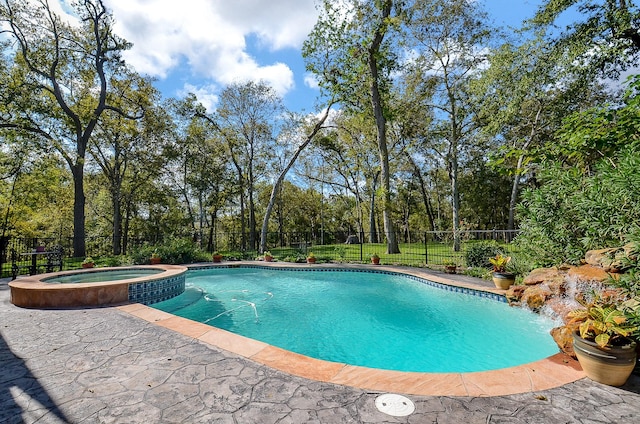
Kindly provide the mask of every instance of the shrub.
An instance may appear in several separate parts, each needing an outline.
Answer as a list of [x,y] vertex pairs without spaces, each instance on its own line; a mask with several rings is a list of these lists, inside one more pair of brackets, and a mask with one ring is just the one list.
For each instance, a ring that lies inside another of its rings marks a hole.
[[134,264],[148,264],[151,256],[155,251],[162,259],[162,262],[166,264],[186,264],[190,263],[210,261],[210,255],[202,250],[189,239],[173,239],[161,245],[157,245],[153,246],[149,245],[143,246],[132,253],[131,257]]
[[465,252],[465,260],[468,267],[474,268],[478,267],[485,268],[491,268],[492,266],[489,259],[492,258],[501,253],[501,252],[496,242],[482,242],[471,245]]
[[637,231],[637,222],[640,222],[640,175],[637,171],[640,166],[640,153],[629,150],[620,151],[616,157],[604,159],[597,163],[591,173],[585,173],[580,167],[567,167],[560,164],[555,164],[541,170],[538,175],[539,188],[527,190],[523,193],[523,201],[518,208],[521,232],[516,239],[516,245],[520,246],[537,266],[556,265],[563,262],[579,263],[587,250],[621,245],[625,237]]

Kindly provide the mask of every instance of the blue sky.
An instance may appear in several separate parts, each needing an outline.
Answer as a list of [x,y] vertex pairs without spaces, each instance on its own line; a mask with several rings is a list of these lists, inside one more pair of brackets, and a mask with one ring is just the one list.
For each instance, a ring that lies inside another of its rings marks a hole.
[[[245,81],[249,79],[266,81],[283,97],[288,108],[298,111],[312,112],[318,91],[308,84],[300,49],[317,16],[313,0],[184,0],[180,3],[173,0],[105,0],[105,4],[112,10],[116,21],[116,31],[134,45],[124,58],[140,72],[157,78],[156,86],[166,96],[180,97],[192,91],[211,111],[215,108],[217,97],[226,84]],[[541,0],[481,0],[497,25],[519,27],[524,19],[531,17]]]

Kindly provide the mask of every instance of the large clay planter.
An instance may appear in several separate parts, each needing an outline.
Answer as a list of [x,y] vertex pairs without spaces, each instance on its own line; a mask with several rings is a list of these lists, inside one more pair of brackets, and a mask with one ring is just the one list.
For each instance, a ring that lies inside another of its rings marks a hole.
[[371,263],[377,265],[381,264],[380,263],[380,258],[378,257],[371,257]]
[[311,264],[315,264],[316,262],[316,258],[314,257],[307,257],[307,263]]
[[491,275],[496,288],[505,290],[509,289],[510,286],[514,284],[515,280],[515,275],[511,273],[507,272],[495,272]]
[[267,262],[272,262],[273,258],[272,256],[265,255],[264,257],[264,261]]
[[456,274],[457,266],[455,265],[446,265],[445,268],[445,272],[449,274]]
[[212,257],[212,261],[215,263],[220,263],[222,260],[223,256],[221,255],[213,255]]
[[94,263],[93,262],[90,262],[86,263],[82,263],[82,268],[87,269],[92,268],[94,267]]
[[152,257],[150,258],[150,262],[152,265],[156,265],[161,263],[161,258],[159,257]]
[[602,348],[592,341],[581,338],[577,332],[572,335],[574,343],[573,347],[579,362],[587,377],[593,380],[607,385],[616,386],[620,386],[624,385],[635,367],[637,355],[635,342],[623,347],[611,346],[613,347]]

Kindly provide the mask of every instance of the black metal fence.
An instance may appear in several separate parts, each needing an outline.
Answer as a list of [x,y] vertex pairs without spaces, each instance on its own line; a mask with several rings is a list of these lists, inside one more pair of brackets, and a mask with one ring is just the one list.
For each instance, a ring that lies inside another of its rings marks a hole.
[[[502,230],[459,231],[460,249],[454,250],[454,235],[453,231],[417,232],[403,232],[396,235],[400,252],[388,255],[384,234],[311,232],[301,233],[268,233],[266,247],[278,261],[302,261],[311,251],[321,261],[369,262],[371,254],[380,255],[382,263],[416,266],[439,265],[452,261],[461,266],[465,266],[465,253],[474,244],[490,241],[497,244],[504,253],[511,254],[515,249],[512,242],[518,231]],[[0,240],[0,268],[2,277],[10,276],[13,264],[26,269],[34,258],[30,253],[36,250],[49,250],[56,246],[62,247],[66,259],[64,269],[80,266],[78,262],[69,260],[75,257],[72,238],[37,238],[5,237]],[[215,233],[204,231],[186,237],[194,246],[204,252],[218,251],[230,259],[255,259],[263,254],[258,250],[259,242],[257,235],[237,233]],[[86,237],[86,255],[95,258],[113,256],[113,236],[108,236]],[[159,235],[150,239],[131,238],[120,244],[125,247],[124,254],[130,254],[143,245],[162,245],[164,237]]]

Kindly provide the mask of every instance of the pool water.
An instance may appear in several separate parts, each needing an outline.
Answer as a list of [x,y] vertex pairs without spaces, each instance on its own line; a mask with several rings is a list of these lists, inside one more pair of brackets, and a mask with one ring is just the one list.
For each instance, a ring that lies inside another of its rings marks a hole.
[[314,358],[374,368],[422,372],[466,372],[499,369],[536,361],[559,352],[549,332],[556,324],[548,318],[486,298],[443,290],[400,275],[368,272],[318,271],[294,271],[257,268],[225,268],[188,271],[185,292],[175,298],[152,305],[156,308]]
[[48,283],[90,283],[116,281],[136,278],[154,275],[165,271],[162,269],[154,269],[131,268],[127,269],[102,271],[90,271],[78,273],[61,275],[55,277],[43,279],[42,281]]

